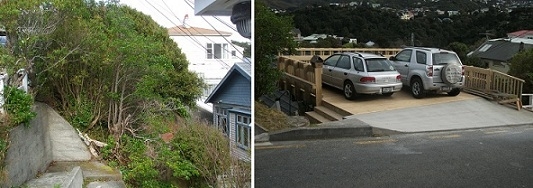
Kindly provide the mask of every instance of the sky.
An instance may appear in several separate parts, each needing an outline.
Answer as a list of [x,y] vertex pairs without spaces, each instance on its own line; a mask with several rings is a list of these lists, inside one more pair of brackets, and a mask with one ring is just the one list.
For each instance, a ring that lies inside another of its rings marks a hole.
[[[214,28],[220,31],[230,32],[233,33],[228,39],[241,42],[250,42],[250,39],[244,38],[236,31],[235,26],[231,21],[229,16],[217,16],[221,21],[218,20],[212,16],[198,16],[194,15],[194,0],[120,0],[120,3],[126,5],[152,17],[155,21],[165,28],[169,28],[178,25],[182,25],[182,21],[186,14],[189,18],[186,23],[192,27],[196,27],[214,30]],[[231,26],[232,28],[228,27],[227,25]]]

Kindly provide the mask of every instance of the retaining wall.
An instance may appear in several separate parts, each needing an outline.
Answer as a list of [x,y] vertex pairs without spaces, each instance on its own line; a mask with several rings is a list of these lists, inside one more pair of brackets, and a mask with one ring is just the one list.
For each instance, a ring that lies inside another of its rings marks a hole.
[[0,187],[16,187],[21,185],[28,180],[35,178],[37,174],[44,172],[52,161],[52,151],[49,137],[47,124],[48,120],[48,112],[51,108],[45,104],[39,103],[35,103],[34,110],[38,115],[30,122],[30,126],[20,125],[9,132],[9,140],[10,144],[7,152],[5,169],[7,174],[7,176],[4,182],[0,182]]

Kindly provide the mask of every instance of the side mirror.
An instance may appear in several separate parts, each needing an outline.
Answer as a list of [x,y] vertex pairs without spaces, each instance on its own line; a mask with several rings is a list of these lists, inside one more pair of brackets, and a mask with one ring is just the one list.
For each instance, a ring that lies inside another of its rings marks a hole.
[[389,60],[393,61],[396,60],[395,56],[391,56],[390,58],[389,56]]

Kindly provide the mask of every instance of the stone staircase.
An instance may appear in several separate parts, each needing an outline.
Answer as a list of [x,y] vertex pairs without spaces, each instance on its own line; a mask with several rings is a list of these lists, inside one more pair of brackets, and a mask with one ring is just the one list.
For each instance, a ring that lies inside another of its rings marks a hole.
[[56,162],[51,165],[44,174],[41,175],[37,178],[29,181],[24,184],[23,187],[34,188],[39,188],[48,187],[53,188],[57,187],[66,188],[79,188],[83,187],[92,188],[126,188],[125,184],[122,180],[122,176],[119,171],[96,161],[89,161],[85,162]]
[[50,109],[48,113],[49,138],[51,143],[52,149],[53,160],[44,173],[36,178],[27,182],[23,187],[33,187],[37,188],[46,187],[76,188],[87,187],[112,188],[126,188],[125,184],[122,180],[122,175],[118,170],[94,160],[88,149],[72,126],[56,112]]
[[314,107],[314,111],[305,112],[306,117],[308,118],[311,124],[318,124],[327,122],[343,120],[345,116],[353,115],[352,114],[335,106],[330,103],[326,101],[322,101],[322,105]]

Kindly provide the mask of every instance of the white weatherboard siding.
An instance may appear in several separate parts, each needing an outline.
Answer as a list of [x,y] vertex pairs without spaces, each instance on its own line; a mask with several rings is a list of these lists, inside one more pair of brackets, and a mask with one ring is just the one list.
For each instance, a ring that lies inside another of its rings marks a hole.
[[[243,48],[238,46],[229,44],[222,36],[192,36],[192,38],[188,36],[170,36],[179,46],[189,62],[189,70],[197,73],[204,78],[204,81],[210,86],[211,90],[219,83],[233,65],[237,62],[242,62]],[[220,59],[208,59],[207,50],[208,43],[213,44],[227,44],[226,58]],[[206,97],[211,92],[207,91],[204,95]],[[232,50],[233,52],[236,56],[232,56]]]

